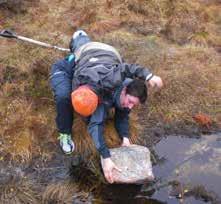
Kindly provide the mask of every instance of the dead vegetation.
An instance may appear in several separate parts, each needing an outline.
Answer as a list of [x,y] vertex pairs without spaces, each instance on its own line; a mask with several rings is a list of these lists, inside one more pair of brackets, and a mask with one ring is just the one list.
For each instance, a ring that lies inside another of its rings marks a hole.
[[1,10],[7,13],[10,12],[14,12],[12,13],[18,14],[25,13],[27,11],[27,7],[31,4],[37,3],[37,1],[35,0],[30,1],[24,0],[1,0],[0,3],[0,10]]
[[72,182],[72,184],[68,181],[66,182],[58,183],[54,183],[47,186],[44,192],[42,198],[43,196],[42,203],[45,204],[51,203],[60,204],[71,204],[76,198],[80,197],[80,193],[78,193],[78,189]]
[[[84,155],[85,158],[89,157],[90,159],[98,157],[97,156],[97,151],[95,151],[95,147],[92,140],[91,136],[89,135],[87,131],[87,127],[85,121],[83,121],[81,117],[76,116],[74,121],[73,134],[74,140],[76,144],[76,151],[82,155]],[[117,132],[114,128],[113,117],[110,117],[108,121],[106,123],[104,132],[105,138],[105,140],[108,146],[112,148],[118,146],[120,146],[121,142],[121,139],[117,136]],[[134,117],[131,118],[130,125],[130,129],[131,139],[130,137],[131,142],[135,143],[139,143],[141,142],[138,137],[139,132],[141,129],[141,127],[139,127],[139,123],[137,126],[136,124],[138,121],[136,114],[133,114]]]
[[6,183],[1,183],[0,186],[0,202],[3,204],[27,204],[31,203],[35,204],[39,203],[38,200],[39,196],[34,187],[34,183],[31,182],[31,181],[24,178],[12,176]]
[[[163,78],[165,85],[161,92],[154,90],[149,93],[148,112],[141,108],[138,112],[142,115],[146,130],[150,131],[156,126],[173,133],[180,129],[198,128],[200,133],[202,126],[206,126],[208,132],[219,129],[221,124],[220,82],[221,74],[220,70],[221,62],[220,52],[221,48],[220,26],[221,18],[221,6],[219,1],[189,0],[152,0],[148,1],[140,0],[100,1],[56,0],[52,2],[46,1],[24,1],[19,7],[11,3],[12,7],[0,4],[0,29],[11,28],[19,34],[39,40],[67,47],[72,33],[78,28],[85,29],[94,40],[109,43],[115,46],[128,62],[141,64],[148,67]],[[25,43],[1,38],[0,55],[0,160],[13,160],[29,164],[37,156],[41,156],[47,161],[52,161],[54,152],[58,151],[55,146],[48,148],[49,143],[57,144],[57,136],[54,119],[56,114],[52,95],[48,81],[50,66],[56,60],[66,55],[57,51],[49,50]],[[84,122],[76,116],[73,131],[74,139],[77,145],[77,152],[87,157],[92,156],[96,159],[96,152],[90,137],[87,132]],[[65,201],[69,202],[69,196],[74,192],[67,190],[67,195],[61,193],[67,189],[67,185],[54,184],[47,188],[43,198],[46,203],[52,200],[56,202]],[[120,142],[114,129],[112,118],[106,124],[105,133],[107,142],[110,147],[117,146]],[[140,122],[135,111],[130,121],[132,141],[136,143],[143,143],[137,138],[141,133],[142,127],[137,127]],[[151,131],[144,134],[151,135]],[[151,137],[144,140],[151,141]],[[6,188],[3,192],[9,192]],[[13,9],[18,9],[15,13]],[[201,117],[205,115],[209,117]]]

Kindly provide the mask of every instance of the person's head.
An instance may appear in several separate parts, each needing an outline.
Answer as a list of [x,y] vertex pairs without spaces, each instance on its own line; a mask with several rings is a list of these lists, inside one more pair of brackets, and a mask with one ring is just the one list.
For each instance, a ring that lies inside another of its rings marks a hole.
[[120,96],[120,103],[122,108],[127,108],[131,109],[135,106],[141,103],[141,104],[145,103],[145,102],[147,98],[147,88],[144,82],[144,81],[138,79],[134,79],[131,83],[124,88],[123,89]]
[[69,44],[69,47],[71,51],[72,52],[74,53],[78,48],[85,44],[92,41],[90,39],[86,32],[82,30],[79,30],[75,32],[74,33]]
[[92,115],[96,109],[98,104],[98,97],[96,93],[87,85],[82,85],[72,92],[71,97],[73,107],[75,111],[81,115],[86,117]]

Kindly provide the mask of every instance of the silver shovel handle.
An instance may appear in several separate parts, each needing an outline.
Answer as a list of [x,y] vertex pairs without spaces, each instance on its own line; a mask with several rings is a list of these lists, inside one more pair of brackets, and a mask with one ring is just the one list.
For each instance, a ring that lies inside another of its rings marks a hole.
[[13,32],[9,30],[5,29],[7,30],[3,30],[0,32],[0,36],[7,38],[13,38],[28,42],[39,45],[41,46],[50,48],[55,49],[66,52],[70,52],[70,49],[60,47],[56,46],[46,43],[40,41],[34,40],[33,39],[22,36],[18,36]]

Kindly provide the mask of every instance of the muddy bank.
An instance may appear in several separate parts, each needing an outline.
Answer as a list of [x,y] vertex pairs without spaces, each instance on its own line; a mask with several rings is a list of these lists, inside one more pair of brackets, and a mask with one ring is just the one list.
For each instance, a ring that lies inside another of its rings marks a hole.
[[[221,129],[219,125],[215,123],[213,123],[209,126],[203,125],[194,120],[194,118],[193,117],[192,122],[182,121],[169,121],[169,122],[164,120],[163,116],[151,115],[150,112],[150,108],[152,108],[154,104],[149,104],[149,100],[143,107],[138,110],[139,123],[142,128],[142,130],[139,135],[141,143],[145,145],[146,146],[151,147],[161,140],[163,138],[168,136],[169,135],[183,135],[184,137],[191,138],[200,138],[202,135],[207,134],[212,134],[220,131]],[[149,97],[153,97],[150,93]]]
[[[90,192],[89,188],[97,185],[99,178],[94,176],[80,160],[80,156],[75,155],[69,156],[64,155],[59,149],[57,145],[53,145],[51,146],[47,146],[58,152],[53,153],[50,160],[46,160],[41,156],[33,158],[29,164],[19,163],[5,160],[0,162],[0,201],[2,204],[39,203],[43,203],[47,204],[52,203],[80,203],[86,201],[90,203]],[[84,186],[88,186],[84,190]]]

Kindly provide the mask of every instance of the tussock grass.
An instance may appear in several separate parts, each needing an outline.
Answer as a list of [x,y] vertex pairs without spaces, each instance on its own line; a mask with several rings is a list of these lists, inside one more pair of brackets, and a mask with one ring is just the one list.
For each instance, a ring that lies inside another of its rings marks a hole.
[[[97,156],[97,152],[92,139],[90,135],[88,134],[86,122],[80,117],[76,115],[75,117],[73,131],[73,137],[74,141],[76,144],[76,151],[82,155],[86,158],[90,158],[90,159],[98,157]],[[107,146],[111,148],[115,147],[120,146],[122,141],[121,140],[118,135],[114,127],[113,120],[113,118],[110,118],[106,123],[105,125],[104,132],[105,139]],[[135,143],[139,143],[141,142],[138,137],[139,136],[139,132],[141,129],[137,123],[137,114],[133,113],[130,122],[130,132],[131,136],[130,138],[131,142]]]
[[0,202],[3,204],[27,204],[31,203],[35,204],[39,203],[39,197],[37,194],[36,189],[34,189],[34,184],[29,180],[16,177],[12,177],[7,183],[1,184],[0,185]]
[[72,183],[68,182],[62,182],[60,183],[53,183],[48,185],[45,190],[42,197],[42,203],[45,204],[52,203],[67,204],[71,204],[76,198],[81,196],[79,192],[78,194],[78,187]]
[[[18,100],[13,100],[9,105],[8,103],[7,109],[3,110],[1,110],[1,114],[2,114],[4,118],[1,118],[1,124],[4,128],[0,130],[1,132],[0,137],[1,135],[1,140],[4,146],[4,154],[9,153],[11,154],[13,160],[18,159],[23,161],[27,161],[31,159],[31,143],[32,137],[29,131],[25,126],[24,128],[25,122],[27,125],[27,118],[25,117],[30,117],[31,106],[31,104],[24,104],[24,101],[19,100],[17,99]],[[1,100],[2,104],[5,102]],[[26,111],[23,110],[25,109]]]
[[119,28],[121,24],[121,21],[117,19],[114,19],[110,20],[106,20],[95,22],[91,24],[89,29],[89,33],[98,35],[103,35],[108,32],[115,30]]
[[[51,136],[54,130],[49,128],[46,123],[51,121],[48,121],[43,114],[35,112],[34,110],[34,105],[25,99],[18,98],[12,99],[12,97],[7,100],[0,100],[1,106],[0,112],[2,116],[0,122],[1,126],[0,135],[0,140],[3,148],[1,148],[1,154],[3,157],[3,161],[5,156],[10,155],[10,160],[28,163],[32,160],[33,156],[39,154],[41,151],[41,146],[49,141],[52,141],[53,139]],[[45,139],[48,137],[50,138],[47,140],[42,140]],[[7,102],[10,101],[10,103]],[[6,108],[7,109],[1,109]]]

